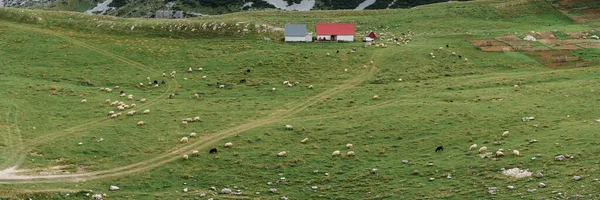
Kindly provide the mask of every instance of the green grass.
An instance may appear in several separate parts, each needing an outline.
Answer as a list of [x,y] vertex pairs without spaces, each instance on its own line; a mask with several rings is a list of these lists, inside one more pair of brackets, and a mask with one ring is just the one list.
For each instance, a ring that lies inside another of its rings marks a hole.
[[[248,199],[277,199],[283,195],[294,199],[501,199],[555,197],[561,192],[569,197],[576,194],[597,198],[598,150],[596,137],[599,72],[596,49],[577,50],[572,53],[595,64],[586,68],[550,69],[521,52],[481,52],[468,40],[497,37],[517,32],[558,30],[572,32],[597,28],[592,24],[576,24],[545,2],[533,1],[498,8],[505,1],[477,1],[465,3],[442,3],[405,10],[285,12],[250,12],[183,20],[126,19],[70,13],[11,9],[0,9],[0,85],[5,89],[0,91],[0,167],[7,168],[18,164],[20,169],[35,169],[44,173],[67,173],[99,172],[99,176],[91,175],[87,181],[74,182],[76,177],[26,182],[0,180],[0,198],[85,199],[87,194],[104,193],[115,199],[197,199],[201,193],[213,194],[209,187],[239,189]],[[321,22],[354,22],[358,33],[374,30],[390,37],[414,31],[408,44],[363,48],[363,43],[282,43],[278,32],[257,32],[255,26],[265,24],[280,27],[286,23],[316,23]],[[105,113],[116,108],[104,104],[105,99],[136,103],[138,113],[149,108],[152,113],[110,119]],[[488,147],[490,151],[518,149],[522,155],[483,159],[467,149],[473,143]],[[500,169],[514,167],[545,173],[543,178],[512,179],[501,174]],[[181,127],[181,119],[200,115],[202,122],[193,122],[186,128]],[[158,87],[138,87],[139,83],[149,84],[145,77],[167,83]],[[199,136],[182,145],[178,139],[196,131]],[[554,156],[567,153],[576,157],[562,162],[554,161]],[[200,155],[185,161],[180,157],[198,148]],[[355,157],[345,157],[347,143],[354,144]],[[135,96],[133,101],[118,96],[120,89]],[[248,22],[249,32],[238,33],[244,26],[236,22]],[[284,80],[300,83],[292,88],[281,84]],[[498,195],[489,195],[487,187],[498,187]],[[121,86],[108,94],[98,88]],[[202,24],[228,24],[204,30]],[[60,171],[42,171],[53,166],[65,166]],[[235,143],[232,149],[221,148],[226,141]],[[211,147],[219,147],[219,154],[207,154]],[[121,187],[120,191],[107,191],[110,184]],[[522,122],[524,116],[535,116],[535,121]],[[331,157],[334,150],[340,150],[345,156]],[[224,199],[237,197],[220,194],[213,198]],[[287,151],[288,157],[276,157],[279,151]],[[126,166],[124,174],[110,170]],[[579,183],[572,180],[575,174],[584,177]],[[175,70],[176,78],[161,77]],[[434,148],[444,145],[444,152],[435,153]],[[546,182],[547,188],[538,188],[538,182]],[[295,130],[285,130],[285,124],[293,125]],[[203,70],[186,73],[189,67]],[[458,58],[452,52],[467,58],[468,62]],[[508,138],[500,135],[506,130],[510,131]],[[138,102],[139,98],[148,98],[148,103]],[[140,127],[135,124],[142,120],[147,124]],[[299,143],[304,138],[309,138],[308,144]],[[128,166],[149,160],[141,166]],[[527,192],[527,188],[537,188],[536,192]],[[505,189],[509,185],[516,186],[515,190]],[[269,188],[278,188],[275,194]]]

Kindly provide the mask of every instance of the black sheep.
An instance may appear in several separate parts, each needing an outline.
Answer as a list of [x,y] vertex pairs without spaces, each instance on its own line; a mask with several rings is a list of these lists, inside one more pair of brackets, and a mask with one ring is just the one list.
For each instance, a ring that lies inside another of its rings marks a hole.
[[162,79],[161,84],[165,84],[165,81],[163,80]]
[[212,154],[217,153],[217,148],[213,148],[209,150],[209,153]]
[[443,151],[443,146],[440,146],[436,148],[435,152]]
[[158,81],[156,80],[153,81],[154,84],[158,84]]

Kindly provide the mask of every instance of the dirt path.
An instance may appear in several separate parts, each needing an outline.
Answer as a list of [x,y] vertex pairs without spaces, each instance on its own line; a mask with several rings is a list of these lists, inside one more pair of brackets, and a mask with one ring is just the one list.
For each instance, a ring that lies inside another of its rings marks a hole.
[[[5,137],[6,151],[3,157],[7,159],[2,163],[0,165],[1,168],[5,168],[13,166],[20,165],[25,156],[24,152],[20,151],[20,147],[23,145],[22,138],[18,124],[18,106],[7,101],[3,104],[12,104],[14,108],[14,112],[11,112],[11,108],[7,108],[5,126],[6,124],[6,131],[4,135]],[[14,115],[11,122],[11,113]]]

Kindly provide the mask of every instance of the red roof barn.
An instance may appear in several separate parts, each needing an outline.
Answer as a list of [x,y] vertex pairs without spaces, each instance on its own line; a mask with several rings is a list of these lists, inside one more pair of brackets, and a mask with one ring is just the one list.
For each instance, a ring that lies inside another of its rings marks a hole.
[[316,24],[316,29],[317,39],[323,41],[353,41],[354,39],[354,24],[346,23],[344,24]]

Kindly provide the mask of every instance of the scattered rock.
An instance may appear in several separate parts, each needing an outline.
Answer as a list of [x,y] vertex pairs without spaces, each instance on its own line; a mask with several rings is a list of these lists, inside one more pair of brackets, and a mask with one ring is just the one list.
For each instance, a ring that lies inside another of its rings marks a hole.
[[431,163],[428,163],[428,166],[433,166],[435,164]]
[[217,191],[216,187],[212,186],[214,187],[210,187],[211,190],[216,191]]
[[581,177],[576,175],[577,176],[575,176],[572,178],[576,181],[578,181],[582,178]]
[[184,188],[183,191],[185,193],[189,192],[188,191],[188,188]]
[[110,191],[115,191],[121,189],[117,186],[111,185],[109,188]]
[[488,193],[492,194],[496,194],[497,188],[495,187],[489,187],[488,189]]
[[221,193],[226,194],[230,194],[232,192],[231,189],[227,188],[223,188],[221,192]]
[[560,156],[556,156],[555,159],[557,161],[562,161],[566,159],[567,158],[563,155],[558,155]]
[[402,163],[407,164],[408,162],[408,160],[402,160]]
[[545,188],[546,186],[547,185],[543,183],[540,183],[537,185],[541,188]]
[[449,175],[448,173],[447,178],[447,179],[451,179],[452,178],[450,173]]
[[511,190],[515,189],[515,187],[513,186],[507,186],[507,188]]
[[94,200],[102,200],[103,198],[104,197],[100,194],[95,194],[90,197]]
[[538,172],[535,177],[538,178],[542,178],[544,175],[540,172]]
[[534,117],[530,116],[531,117],[524,117],[523,116],[522,121],[529,121],[534,120]]
[[269,191],[273,193],[277,192],[277,189],[275,188],[270,188]]
[[204,193],[200,194],[200,197],[205,197],[206,195],[207,194]]
[[528,177],[532,175],[532,173],[526,170],[524,170],[517,168],[513,168],[511,169],[510,169],[502,171],[502,172],[504,175],[516,178],[519,178]]
[[530,143],[536,143],[538,141],[535,139],[533,139],[528,142]]
[[532,188],[534,189],[529,189],[526,191],[530,192],[534,192],[538,189]]
[[280,197],[280,200],[288,200],[288,197],[284,196]]
[[316,190],[317,189],[319,188],[316,186],[312,186],[311,188]]
[[434,178],[429,178],[429,181],[434,181],[436,179]]

